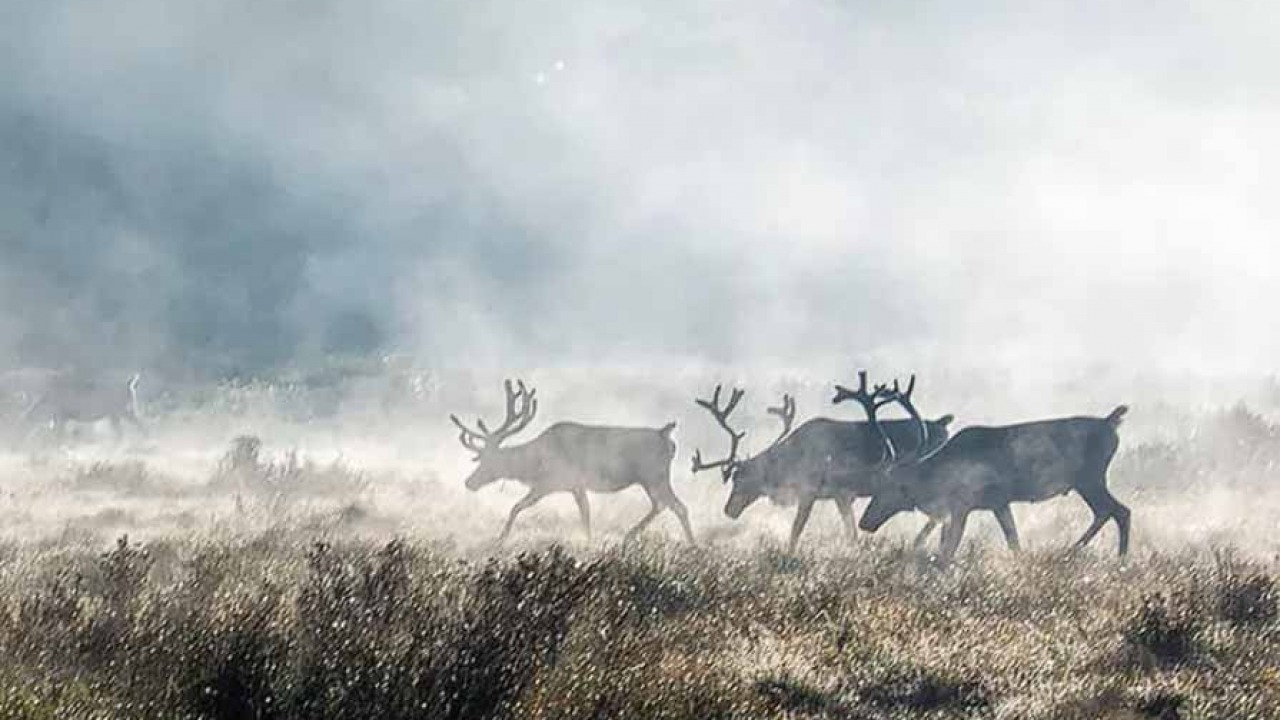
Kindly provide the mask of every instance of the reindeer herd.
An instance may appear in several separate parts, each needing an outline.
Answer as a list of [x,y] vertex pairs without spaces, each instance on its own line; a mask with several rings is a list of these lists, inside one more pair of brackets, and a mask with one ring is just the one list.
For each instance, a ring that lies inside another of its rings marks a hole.
[[[696,400],[729,439],[725,457],[707,462],[698,449],[691,460],[694,474],[715,469],[731,487],[724,512],[734,520],[759,498],[797,508],[788,548],[793,551],[818,500],[832,500],[851,539],[859,528],[873,533],[896,514],[919,510],[929,519],[914,541],[918,547],[939,524],[942,528],[938,559],[945,564],[953,558],[973,510],[992,511],[1011,550],[1021,547],[1010,504],[1048,500],[1075,490],[1095,516],[1072,550],[1086,545],[1108,521],[1116,522],[1121,557],[1127,554],[1131,512],[1107,489],[1107,471],[1118,446],[1117,429],[1128,409],[1121,405],[1105,417],[1077,416],[995,427],[971,426],[950,435],[951,414],[930,421],[920,416],[913,399],[917,380],[870,386],[864,370],[855,389],[836,385],[833,403],[857,402],[867,420],[810,419],[793,428],[796,412],[794,398],[784,395],[781,405],[766,409],[782,423],[781,432],[765,449],[747,458],[739,455],[746,432],[733,428],[731,416],[744,398],[744,390],[716,387],[710,398]],[[501,446],[531,423],[538,409],[535,392],[519,382],[506,381],[506,419],[493,431],[480,419],[471,428],[451,414],[462,444],[474,453],[477,466],[465,483],[472,491],[501,478],[519,481],[530,490],[512,509],[497,541],[506,539],[518,514],[551,493],[568,492],[575,498],[586,533],[590,536],[589,492],[611,493],[639,484],[653,504],[649,513],[626,534],[629,540],[666,508],[675,514],[689,543],[695,542],[685,506],[673,492],[669,478],[676,448],[671,436],[675,422],[656,428],[594,426],[568,422],[555,423],[526,444]],[[909,419],[881,421],[880,408],[897,404]],[[853,504],[859,497],[871,500],[855,525]]]
[[[796,404],[790,395],[766,412],[780,419],[781,431],[764,449],[751,456],[739,455],[746,434],[731,422],[746,393],[717,386],[709,398],[696,400],[728,438],[728,451],[721,459],[705,460],[700,449],[693,453],[692,472],[717,471],[730,489],[724,512],[734,520],[760,498],[796,508],[788,549],[794,551],[817,501],[833,501],[850,539],[861,529],[873,533],[896,514],[919,510],[929,519],[915,539],[918,547],[941,524],[939,560],[947,563],[955,554],[972,511],[985,509],[994,515],[1011,550],[1019,550],[1019,537],[1010,507],[1014,502],[1038,502],[1076,491],[1095,516],[1074,547],[1086,545],[1109,520],[1117,525],[1121,557],[1129,550],[1130,512],[1107,488],[1107,471],[1118,446],[1117,429],[1128,409],[1122,404],[1105,417],[1077,416],[995,427],[971,426],[951,435],[952,414],[928,421],[919,414],[913,399],[917,380],[870,386],[866,372],[859,372],[857,388],[836,385],[832,404],[858,403],[866,420],[809,419],[795,427]],[[462,445],[473,453],[477,465],[464,484],[473,491],[503,478],[526,484],[529,492],[512,507],[497,542],[506,540],[519,514],[552,493],[569,493],[575,499],[586,534],[591,532],[589,493],[611,493],[639,485],[653,507],[625,536],[632,539],[666,509],[675,515],[688,542],[695,542],[687,510],[671,486],[671,465],[676,453],[673,421],[659,428],[603,426],[558,421],[524,444],[503,444],[532,424],[538,409],[537,393],[522,382],[506,381],[504,421],[492,430],[482,419],[469,426],[451,414]],[[61,371],[0,375],[0,398],[18,406],[26,426],[62,434],[67,425],[108,421],[119,438],[126,422],[141,430],[138,409],[138,374],[124,380],[104,382]],[[889,404],[902,408],[908,419],[880,420],[878,411]],[[854,520],[854,501],[871,498],[860,519]]]

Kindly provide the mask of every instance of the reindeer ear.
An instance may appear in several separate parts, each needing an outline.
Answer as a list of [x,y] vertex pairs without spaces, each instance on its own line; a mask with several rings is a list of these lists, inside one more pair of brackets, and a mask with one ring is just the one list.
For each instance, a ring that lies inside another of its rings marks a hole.
[[954,420],[954,415],[948,414],[943,416],[936,421],[939,425],[945,428]]

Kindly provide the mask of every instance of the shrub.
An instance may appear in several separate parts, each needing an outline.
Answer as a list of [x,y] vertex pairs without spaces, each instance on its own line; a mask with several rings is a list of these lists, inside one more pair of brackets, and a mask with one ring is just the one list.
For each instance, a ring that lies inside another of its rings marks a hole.
[[77,468],[69,481],[72,491],[110,491],[132,496],[169,494],[171,483],[162,479],[157,479],[146,465],[139,461],[128,461],[115,463],[99,461],[88,466]]
[[1192,658],[1201,624],[1200,620],[1188,603],[1174,600],[1166,595],[1157,593],[1144,596],[1138,610],[1131,619],[1125,632],[1126,640],[1139,652],[1142,657],[1160,667],[1169,667],[1183,664]]
[[1242,573],[1233,572],[1222,577],[1216,585],[1215,609],[1217,617],[1237,626],[1259,625],[1274,621],[1277,616],[1277,602],[1274,579],[1262,572]]
[[978,681],[955,679],[925,670],[918,670],[894,676],[859,690],[859,696],[865,701],[882,708],[924,712],[938,710],[969,710],[988,707],[990,703],[989,695]]
[[1280,702],[1279,655],[1271,628],[1233,633],[1226,623],[1265,623],[1271,578],[1253,566],[1198,554],[1158,556],[1120,568],[1033,554],[979,562],[944,573],[914,570],[905,559],[872,547],[853,555],[808,555],[792,566],[747,550],[641,543],[577,557],[558,547],[475,561],[409,542],[324,541],[294,529],[278,528],[244,540],[140,545],[122,537],[111,550],[27,546],[6,555],[0,578],[8,599],[0,621],[0,717],[265,718],[276,720],[343,718],[576,718],[907,717],[1260,717]]
[[323,465],[300,457],[296,450],[289,451],[282,462],[264,461],[261,455],[263,444],[260,438],[249,434],[234,438],[218,463],[207,484],[210,490],[235,493],[240,507],[243,502],[242,494],[266,503],[265,509],[269,516],[278,517],[294,498],[302,496],[350,496],[363,492],[370,483],[365,474],[349,467],[340,460]]

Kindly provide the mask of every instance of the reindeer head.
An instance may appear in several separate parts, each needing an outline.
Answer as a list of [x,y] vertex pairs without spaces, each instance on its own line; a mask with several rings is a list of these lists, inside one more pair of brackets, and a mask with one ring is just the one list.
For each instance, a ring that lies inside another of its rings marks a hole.
[[795,404],[792,396],[784,395],[782,406],[768,408],[768,412],[779,417],[784,427],[778,438],[764,451],[750,458],[742,459],[737,458],[737,450],[746,432],[733,430],[728,424],[728,416],[734,410],[745,393],[740,389],[733,389],[726,405],[720,406],[721,386],[717,386],[710,400],[696,400],[697,404],[708,410],[730,437],[730,453],[723,459],[712,462],[704,462],[699,451],[695,451],[693,462],[693,472],[719,467],[724,482],[732,482],[733,486],[725,508],[726,515],[734,519],[738,518],[745,509],[765,494],[770,458],[768,452],[789,434],[795,415]]
[[482,419],[477,419],[475,429],[469,428],[460,421],[456,415],[450,415],[450,419],[460,430],[459,441],[465,447],[475,453],[474,460],[478,465],[465,481],[466,488],[476,490],[496,480],[516,477],[519,471],[518,463],[514,462],[509,449],[499,446],[503,441],[523,430],[533,419],[537,411],[536,391],[527,389],[522,381],[517,381],[514,387],[511,380],[505,380],[504,385],[506,400],[506,413],[502,425],[491,431]]
[[746,508],[766,494],[768,475],[766,458],[756,456],[742,461],[734,474],[731,490],[724,509],[725,515],[732,519],[738,519]]

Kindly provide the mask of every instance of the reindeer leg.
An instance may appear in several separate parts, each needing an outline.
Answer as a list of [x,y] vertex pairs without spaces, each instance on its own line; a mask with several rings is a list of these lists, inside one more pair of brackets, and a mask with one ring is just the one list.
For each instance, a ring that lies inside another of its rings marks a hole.
[[1069,554],[1074,554],[1080,550],[1091,541],[1101,528],[1110,518],[1107,515],[1095,516],[1094,520],[1079,540],[1075,542],[1069,551]]
[[1084,534],[1071,548],[1072,554],[1091,541],[1107,521],[1115,519],[1119,533],[1119,556],[1124,557],[1127,553],[1129,541],[1130,510],[1113,497],[1105,487],[1097,488],[1088,486],[1077,489],[1096,517]]
[[789,554],[794,554],[798,540],[808,520],[813,507],[817,498],[813,496],[808,496],[801,499],[799,505],[797,513],[791,530],[788,551]]
[[577,505],[587,540],[590,541],[592,536],[591,528],[590,511],[587,494],[585,490],[576,490],[572,492]]
[[857,537],[857,530],[852,507],[852,500],[846,496],[841,496],[834,499],[843,522],[847,538],[851,542],[855,541]]
[[935,528],[939,525],[940,521],[930,516],[924,526],[915,537],[912,545],[913,549],[917,549],[921,547]]
[[132,412],[125,413],[124,418],[127,419],[134,429],[141,435],[145,436],[147,432],[146,428],[136,413]]
[[954,557],[964,532],[969,510],[953,511],[950,521],[944,526],[939,556],[940,563],[944,565],[949,564]]
[[510,533],[513,524],[518,514],[536,503],[546,495],[539,491],[531,489],[529,493],[515,504],[511,510],[508,518],[500,535],[496,541],[496,544],[502,544]]
[[1071,548],[1069,552],[1073,554],[1088,544],[1110,518],[1110,508],[1101,495],[1092,488],[1078,488],[1079,493],[1094,514],[1094,518],[1091,524]]
[[624,537],[624,543],[631,541],[651,523],[654,518],[662,511],[663,507],[657,500],[651,497],[652,506],[650,510],[639,523],[626,533]]
[[1112,516],[1116,523],[1119,537],[1118,555],[1123,558],[1127,555],[1128,551],[1130,531],[1130,517],[1131,513],[1128,507],[1116,500],[1112,497],[1115,506],[1112,512]]
[[67,428],[65,421],[55,419],[49,423],[50,432],[55,448],[61,449],[66,444]]
[[680,523],[687,542],[691,545],[696,545],[696,541],[689,521],[687,508],[681,500],[672,492],[668,489],[668,496],[666,500],[667,505],[677,517]]
[[628,542],[645,529],[653,519],[664,509],[669,509],[677,516],[686,539],[691,544],[696,544],[689,520],[686,506],[675,494],[670,485],[669,478],[664,478],[659,482],[643,486],[652,503],[652,507],[649,513],[633,528],[625,535],[624,542]]
[[1118,534],[1118,556],[1122,558],[1126,556],[1128,551],[1130,530],[1130,517],[1131,513],[1128,507],[1116,499],[1105,485],[1105,470],[1099,487],[1102,502],[1108,509],[1107,516],[1116,522]]
[[1005,505],[993,510],[995,516],[1005,537],[1009,549],[1015,552],[1020,551],[1020,542],[1016,526],[1009,505]]

